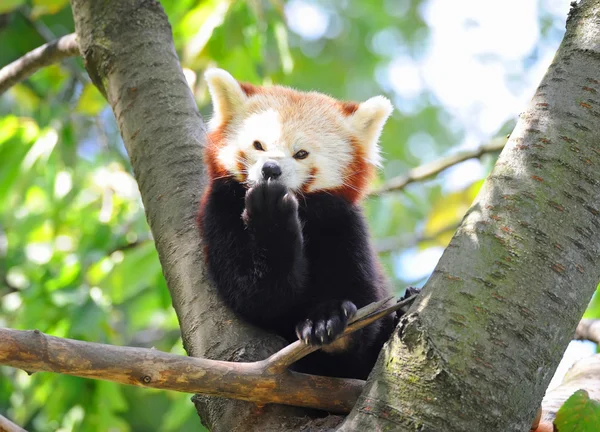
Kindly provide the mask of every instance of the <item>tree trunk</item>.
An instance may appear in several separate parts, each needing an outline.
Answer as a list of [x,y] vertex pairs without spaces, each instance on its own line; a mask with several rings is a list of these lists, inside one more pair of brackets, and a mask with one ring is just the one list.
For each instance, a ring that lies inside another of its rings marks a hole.
[[393,338],[384,349],[359,401],[340,429],[346,431],[524,431],[529,429],[546,389],[600,278],[600,18],[600,0],[584,0],[571,11],[562,45],[526,112],[522,115],[494,169],[443,256],[417,302],[402,320]]
[[[109,102],[115,115],[139,185],[147,216],[180,325],[185,348],[190,356],[236,361],[262,360],[283,346],[281,341],[242,323],[220,302],[204,275],[202,250],[195,222],[200,197],[204,185],[202,151],[206,135],[203,123],[181,69],[173,44],[170,25],[159,2],[149,0],[71,0],[80,48],[90,77]],[[198,412],[207,428],[216,431],[278,431],[307,425],[306,410],[274,405],[259,409],[252,403],[200,396],[195,401]],[[340,419],[331,417],[329,427]],[[311,425],[312,430],[320,430],[319,426]]]

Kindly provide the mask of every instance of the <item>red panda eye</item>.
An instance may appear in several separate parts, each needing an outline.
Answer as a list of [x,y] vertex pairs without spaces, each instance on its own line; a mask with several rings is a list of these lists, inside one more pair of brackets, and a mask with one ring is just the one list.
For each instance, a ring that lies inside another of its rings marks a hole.
[[253,146],[256,150],[263,151],[264,151],[264,149],[262,145],[259,141],[255,141],[253,142]]
[[299,150],[299,151],[295,153],[293,157],[296,159],[305,159],[309,154],[307,151],[303,150]]

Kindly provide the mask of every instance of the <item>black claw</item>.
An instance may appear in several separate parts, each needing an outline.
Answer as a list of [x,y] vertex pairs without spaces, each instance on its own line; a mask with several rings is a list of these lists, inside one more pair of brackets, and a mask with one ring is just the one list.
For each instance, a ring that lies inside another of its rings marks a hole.
[[298,324],[296,328],[296,333],[303,342],[310,345],[325,345],[330,343],[340,335],[345,329],[349,320],[356,314],[357,307],[351,301],[331,301],[322,304],[315,308],[306,320]]

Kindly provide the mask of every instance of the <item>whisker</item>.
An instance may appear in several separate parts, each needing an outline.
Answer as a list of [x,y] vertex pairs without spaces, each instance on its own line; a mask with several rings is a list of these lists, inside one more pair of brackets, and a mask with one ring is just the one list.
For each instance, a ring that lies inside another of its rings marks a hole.
[[232,175],[231,174],[227,174],[225,175],[213,178],[212,180],[218,180],[223,178],[232,177]]

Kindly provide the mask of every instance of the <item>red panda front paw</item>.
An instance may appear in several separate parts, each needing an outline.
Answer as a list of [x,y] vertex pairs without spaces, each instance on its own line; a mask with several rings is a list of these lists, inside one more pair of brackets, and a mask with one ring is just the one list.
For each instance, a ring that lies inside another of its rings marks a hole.
[[325,345],[330,343],[344,331],[347,326],[349,320],[356,314],[357,308],[351,301],[346,300],[344,301],[331,301],[323,303],[318,306],[309,314],[308,318],[301,322],[296,327],[296,333],[299,339],[309,345]]
[[290,190],[282,184],[278,182],[269,181],[260,183],[246,192],[245,201],[245,208],[242,217],[246,224],[262,224],[272,228],[282,222],[291,222],[295,225],[299,225],[298,214],[298,203],[296,198]]

